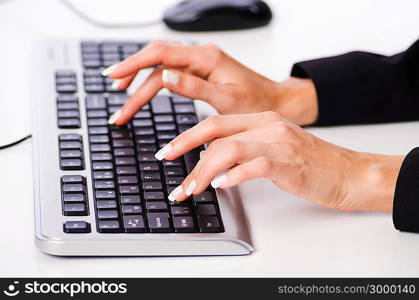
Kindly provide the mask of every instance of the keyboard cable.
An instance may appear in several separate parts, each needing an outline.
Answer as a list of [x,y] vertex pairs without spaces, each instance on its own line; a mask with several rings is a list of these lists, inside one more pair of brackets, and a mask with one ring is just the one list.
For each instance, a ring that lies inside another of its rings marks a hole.
[[146,27],[156,25],[162,22],[162,20],[160,19],[147,22],[136,22],[116,23],[114,24],[110,23],[102,22],[95,19],[85,13],[77,7],[69,0],[61,0],[62,3],[80,18],[89,23],[95,26],[105,28],[121,29],[124,28],[133,28]]
[[31,138],[33,136],[30,134],[20,139],[8,144],[2,145],[0,145],[0,150],[3,150],[14,146],[26,140]]

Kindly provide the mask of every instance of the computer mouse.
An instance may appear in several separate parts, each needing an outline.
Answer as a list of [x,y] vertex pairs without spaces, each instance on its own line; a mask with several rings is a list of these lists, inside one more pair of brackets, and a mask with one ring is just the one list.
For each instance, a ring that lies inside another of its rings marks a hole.
[[185,0],[169,8],[165,11],[163,20],[169,28],[180,31],[209,31],[230,30],[254,28],[269,24],[272,18],[272,13],[269,7],[265,2],[258,0]]

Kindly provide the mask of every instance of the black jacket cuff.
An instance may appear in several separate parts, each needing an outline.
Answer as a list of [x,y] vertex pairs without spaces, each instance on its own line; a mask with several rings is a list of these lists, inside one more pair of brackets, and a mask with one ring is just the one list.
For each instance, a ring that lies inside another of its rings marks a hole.
[[396,229],[403,231],[419,233],[419,147],[411,150],[404,160],[401,167],[397,180],[393,205],[393,222]]

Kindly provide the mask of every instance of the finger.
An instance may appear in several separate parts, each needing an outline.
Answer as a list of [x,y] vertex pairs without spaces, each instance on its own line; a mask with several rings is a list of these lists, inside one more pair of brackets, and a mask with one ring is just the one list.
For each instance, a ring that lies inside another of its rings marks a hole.
[[213,180],[211,182],[211,186],[214,188],[229,188],[239,184],[248,180],[265,177],[267,177],[270,171],[271,167],[271,163],[268,158],[261,156],[249,161],[248,161],[233,168],[224,174],[218,176]]
[[172,69],[164,69],[162,77],[164,87],[175,93],[189,98],[196,99],[200,99],[208,102],[217,108],[222,110],[225,97],[226,94],[224,86],[218,85],[210,82],[197,76],[176,70]]
[[114,113],[109,120],[109,123],[118,125],[118,126],[126,124],[141,108],[143,106],[151,100],[154,96],[162,87],[161,75],[162,71],[161,69],[156,69],[127,101],[120,110]]
[[233,135],[254,128],[259,125],[270,121],[274,118],[278,118],[279,116],[273,114],[261,113],[257,113],[253,114],[248,114],[211,116],[188,130],[182,133],[155,154],[157,159],[161,160],[163,159],[172,160],[201,145],[216,138],[220,138]]
[[204,46],[195,46],[174,44],[170,44],[162,42],[154,42],[141,50],[136,54],[132,56],[115,66],[112,66],[104,73],[113,78],[122,78],[146,68],[153,67],[157,65],[162,65],[170,67],[186,67],[191,66],[194,72],[201,76],[206,77],[210,72],[214,55],[209,48],[205,48]]
[[115,79],[112,84],[112,88],[120,90],[124,90],[128,88],[134,79],[136,75],[137,74],[133,74],[121,79]]
[[183,201],[192,194],[196,195],[203,192],[217,175],[238,163],[252,159],[257,156],[260,156],[263,151],[260,146],[260,144],[252,143],[245,143],[234,140],[224,139],[220,139],[209,146],[204,157],[198,163],[189,175],[185,179],[178,191],[182,189],[183,193],[178,195],[170,195],[169,200],[176,198],[176,201]]

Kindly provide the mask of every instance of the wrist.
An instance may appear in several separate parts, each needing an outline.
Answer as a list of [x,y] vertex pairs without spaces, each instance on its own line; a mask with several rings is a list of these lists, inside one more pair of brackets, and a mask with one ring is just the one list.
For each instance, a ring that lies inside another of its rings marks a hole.
[[292,122],[299,125],[308,125],[312,124],[317,120],[318,114],[317,94],[316,93],[315,87],[311,79],[304,79],[293,77],[291,77],[279,83],[276,83],[275,92],[275,97],[274,101],[275,105],[275,111]]
[[373,211],[391,213],[393,208],[393,202],[396,183],[404,156],[398,156],[363,153],[358,152],[356,154],[358,162],[357,172],[353,172],[351,182],[353,183],[348,185],[352,190],[347,193],[350,197],[354,197],[357,203],[356,208],[358,210]]

